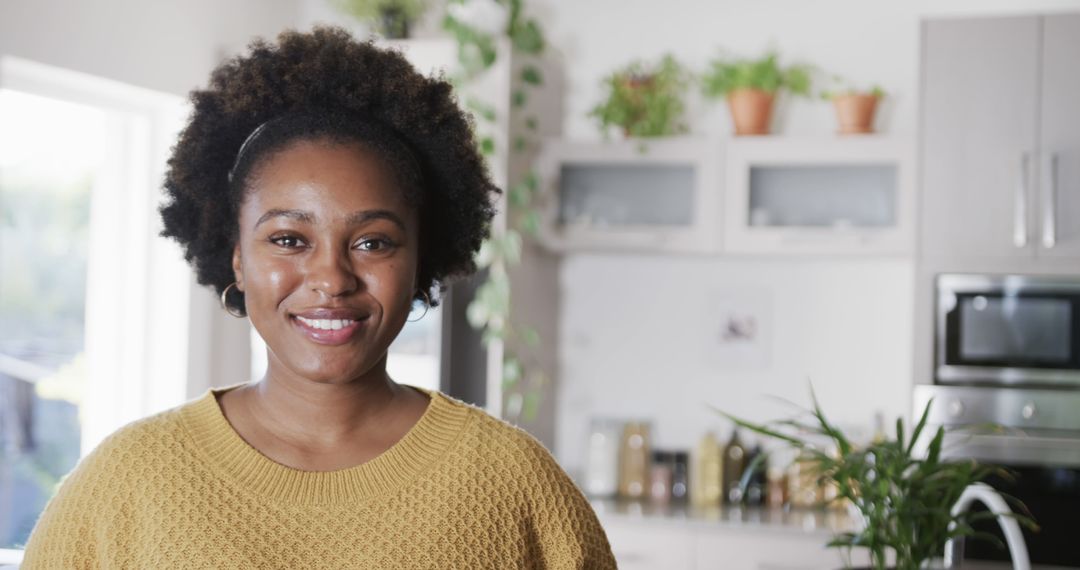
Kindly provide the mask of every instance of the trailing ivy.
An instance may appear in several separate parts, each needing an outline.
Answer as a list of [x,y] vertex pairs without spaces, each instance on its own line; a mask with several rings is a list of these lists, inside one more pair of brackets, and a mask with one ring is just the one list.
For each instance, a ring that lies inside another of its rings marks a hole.
[[[477,265],[486,272],[485,280],[479,285],[466,313],[471,326],[481,331],[485,347],[497,340],[504,342],[502,382],[504,396],[503,415],[506,419],[531,421],[537,414],[548,377],[534,356],[540,341],[538,332],[530,327],[515,328],[510,322],[511,288],[508,269],[520,263],[524,237],[536,237],[539,231],[541,218],[536,202],[540,181],[535,171],[530,170],[506,189],[511,216],[504,233],[491,235],[483,244],[477,256]],[[523,0],[451,0],[450,5],[464,6],[472,2],[495,2],[506,10],[506,23],[501,35],[508,38],[513,54],[527,62],[512,79],[511,103],[515,109],[522,109],[528,101],[530,91],[544,86],[543,74],[535,62],[543,53],[545,46],[544,34],[538,22],[525,15]],[[499,36],[476,28],[454,17],[452,8],[443,20],[443,28],[457,41],[457,58],[461,68],[453,80],[457,86],[466,85],[491,68],[498,59]],[[535,147],[539,125],[537,117],[530,115],[524,121],[526,133],[515,137],[511,144],[511,152],[523,152]],[[498,119],[494,104],[470,97],[465,103],[480,123],[494,125]],[[489,158],[496,154],[496,141],[490,136],[480,136],[480,151]]]

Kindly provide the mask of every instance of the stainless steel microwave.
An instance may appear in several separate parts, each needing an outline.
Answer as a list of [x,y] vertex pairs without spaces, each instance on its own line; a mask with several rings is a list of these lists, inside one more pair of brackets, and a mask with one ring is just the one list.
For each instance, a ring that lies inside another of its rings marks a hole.
[[954,384],[1080,388],[1080,277],[1007,275],[940,274],[936,278],[935,381],[940,384]]

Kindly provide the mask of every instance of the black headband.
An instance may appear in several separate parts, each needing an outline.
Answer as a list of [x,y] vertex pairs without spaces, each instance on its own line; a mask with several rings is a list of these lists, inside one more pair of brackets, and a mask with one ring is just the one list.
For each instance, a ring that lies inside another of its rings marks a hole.
[[395,151],[405,157],[411,171],[409,175],[415,179],[409,181],[418,184],[422,178],[422,171],[417,156],[404,138],[393,128],[380,121],[365,117],[321,110],[289,112],[272,118],[256,126],[241,144],[232,165],[227,174],[229,185],[233,184],[237,173],[247,156],[265,134],[278,128],[287,128],[291,125],[299,125],[310,121],[322,124],[311,132],[304,132],[305,135],[320,135],[343,136],[370,143],[376,140],[387,140],[393,147],[390,151]]

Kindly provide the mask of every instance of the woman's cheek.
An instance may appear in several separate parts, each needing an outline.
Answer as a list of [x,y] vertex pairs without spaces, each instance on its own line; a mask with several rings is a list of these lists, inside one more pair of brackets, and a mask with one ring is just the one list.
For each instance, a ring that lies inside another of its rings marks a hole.
[[250,282],[249,288],[256,288],[255,297],[259,299],[261,303],[269,303],[276,307],[295,288],[296,283],[302,279],[302,268],[289,258],[280,258],[276,259],[258,259],[254,261],[250,274],[253,278]]

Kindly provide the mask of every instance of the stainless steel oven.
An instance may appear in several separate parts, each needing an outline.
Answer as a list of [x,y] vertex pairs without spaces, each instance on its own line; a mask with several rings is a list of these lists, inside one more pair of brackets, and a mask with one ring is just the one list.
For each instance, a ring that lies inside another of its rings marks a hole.
[[[1035,567],[1080,568],[1080,413],[1080,390],[919,385],[914,391],[914,408],[918,415],[933,397],[928,426],[936,430],[937,426],[959,427],[993,423],[999,429],[973,431],[957,430],[947,431],[943,456],[954,459],[971,459],[1007,468],[1014,477],[989,481],[994,487],[1021,500],[1031,512],[1040,527],[1039,532],[1023,531],[1031,559]],[[969,541],[964,546],[964,559],[1007,561],[1008,554],[989,542]],[[977,529],[1003,538],[995,523],[988,521]]]
[[1080,388],[1080,278],[1022,275],[941,274],[936,277],[935,384],[1053,387]]

